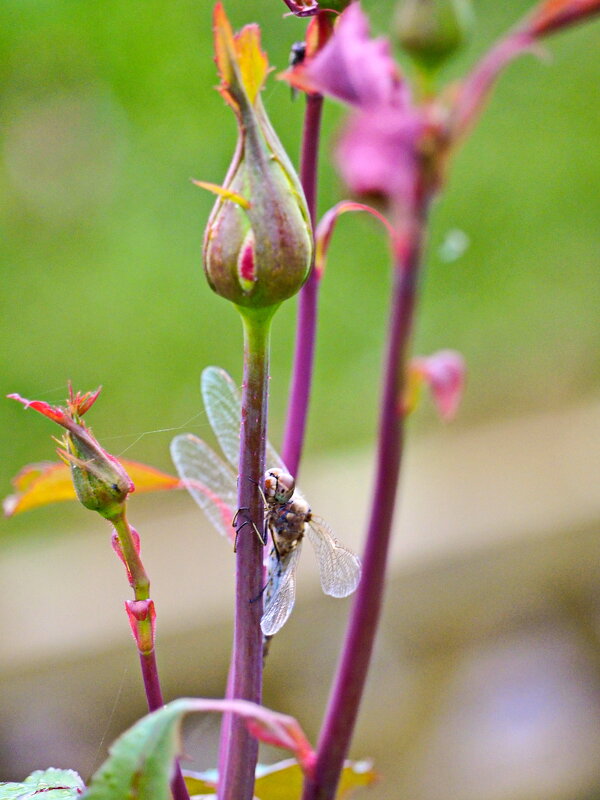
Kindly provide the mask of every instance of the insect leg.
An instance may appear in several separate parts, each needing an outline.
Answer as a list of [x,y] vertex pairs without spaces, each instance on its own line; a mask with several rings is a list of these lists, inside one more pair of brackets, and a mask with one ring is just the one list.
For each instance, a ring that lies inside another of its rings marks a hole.
[[[249,519],[245,519],[240,526],[236,528],[236,532],[234,544],[234,552],[237,552],[237,542],[240,532],[244,526],[251,525],[263,547],[266,543],[266,540],[259,530],[255,523]],[[237,511],[232,524],[236,526],[240,513],[246,513],[249,509],[242,508]]]

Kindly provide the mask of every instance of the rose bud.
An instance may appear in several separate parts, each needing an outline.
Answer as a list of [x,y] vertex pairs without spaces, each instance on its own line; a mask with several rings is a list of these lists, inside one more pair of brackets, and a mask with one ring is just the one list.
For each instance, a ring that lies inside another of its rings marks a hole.
[[248,25],[234,35],[222,6],[217,4],[214,14],[214,26],[216,61],[221,79],[219,91],[236,113],[239,135],[234,158],[222,187],[201,182],[197,184],[219,194],[206,228],[203,253],[205,270],[210,287],[218,294],[243,307],[263,308],[277,305],[297,292],[305,281],[311,267],[313,244],[309,215],[300,182],[268,119],[260,98],[260,92],[269,69],[267,58],[260,48],[260,31],[256,25]]

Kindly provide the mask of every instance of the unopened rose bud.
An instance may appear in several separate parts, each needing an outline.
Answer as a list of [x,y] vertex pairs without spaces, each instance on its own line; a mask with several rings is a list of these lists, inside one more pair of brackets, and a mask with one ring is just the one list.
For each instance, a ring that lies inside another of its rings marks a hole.
[[150,598],[146,600],[133,600],[125,601],[125,606],[132,633],[140,652],[145,653],[151,652],[154,647],[155,634],[156,630],[156,614],[154,604]]
[[43,401],[30,401],[15,393],[8,396],[18,401],[28,408],[32,408],[66,429],[58,454],[70,468],[74,486],[78,499],[86,508],[96,511],[109,520],[121,513],[128,494],[134,490],[134,486],[125,469],[116,458],[104,450],[81,419],[97,399],[100,390],[85,394],[75,393],[69,385],[69,396],[66,407],[53,406]]
[[300,182],[268,119],[260,98],[260,91],[269,69],[266,57],[260,48],[260,33],[257,26],[250,25],[234,35],[220,3],[214,14],[216,60],[221,78],[220,92],[237,114],[239,137],[235,155],[223,187],[197,182],[202,186],[218,193],[218,198],[209,219],[204,240],[204,266],[209,284],[215,292],[242,307],[263,308],[276,305],[295,294],[302,286],[310,269],[313,247],[310,220]]
[[67,461],[70,467],[74,487],[80,503],[89,510],[96,511],[106,518],[111,518],[123,505],[133,485],[125,470],[117,460],[100,447],[94,439],[84,438],[75,433],[67,432],[64,437],[65,451],[58,451]]
[[435,70],[464,44],[470,32],[472,20],[469,0],[402,0],[397,9],[395,21],[395,30],[400,44],[420,67],[428,70]]

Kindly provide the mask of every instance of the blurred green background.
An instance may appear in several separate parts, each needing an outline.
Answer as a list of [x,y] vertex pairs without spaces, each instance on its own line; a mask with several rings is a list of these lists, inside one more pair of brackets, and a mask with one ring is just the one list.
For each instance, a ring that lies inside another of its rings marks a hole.
[[[0,231],[3,364],[0,395],[13,392],[58,403],[64,399],[67,378],[82,390],[105,386],[89,422],[108,450],[171,470],[167,447],[175,429],[208,432],[197,389],[201,369],[216,363],[241,377],[241,331],[236,312],[207,288],[201,268],[201,239],[213,198],[191,184],[191,178],[222,182],[237,138],[233,116],[217,93],[210,32],[212,4],[206,0],[5,0],[0,6]],[[600,341],[600,110],[600,21],[549,39],[547,60],[524,56],[505,71],[479,125],[452,165],[448,186],[433,212],[415,346],[419,354],[453,347],[464,353],[469,369],[467,393],[452,430],[466,436],[479,426],[591,403],[598,397]],[[387,323],[389,260],[380,229],[371,219],[354,216],[339,221],[322,289],[315,386],[307,444],[308,457],[345,467],[346,453],[357,452],[366,460],[375,428],[382,343]],[[443,626],[459,626],[481,607],[478,585],[457,612],[446,585],[465,587],[479,573],[506,595],[496,550],[491,567],[475,560],[461,570],[443,562],[429,584],[417,570],[399,583],[402,657],[440,648],[442,661],[414,671],[432,678],[422,691],[437,698],[441,674],[451,674],[456,642]],[[78,685],[65,666],[44,675],[40,653],[40,695],[12,674],[0,755],[20,769],[34,749],[22,728],[40,714],[58,714],[48,698]],[[54,457],[50,423],[4,400],[0,403],[1,485],[8,494],[12,477],[23,464]],[[26,535],[34,547],[65,530],[96,523],[72,504],[2,522],[0,547],[7,564],[27,564]],[[258,20],[271,61],[278,71],[286,66],[291,43],[303,37],[304,22],[287,17],[281,0],[227,1],[234,27]],[[447,69],[446,80],[458,78],[532,4],[523,0],[475,2],[477,24],[472,42]],[[278,444],[283,422],[295,325],[295,303],[290,301],[276,316],[272,353],[271,439]],[[265,106],[293,158],[299,150],[303,100],[291,102],[289,88],[271,77],[264,94]],[[328,158],[343,117],[341,108],[326,106],[319,207],[321,214],[345,194]],[[378,660],[389,668],[376,682],[402,694],[388,636]],[[417,432],[445,436],[428,402],[410,423]],[[377,32],[388,32],[393,3],[364,2]],[[208,690],[219,694],[226,667],[227,642],[215,639],[219,659]],[[197,683],[178,685],[176,657],[165,656],[172,694],[199,691]],[[513,586],[527,586],[534,555],[506,554],[522,570]],[[424,645],[422,618],[433,596],[440,601],[432,635]],[[531,790],[515,798],[584,797],[584,793]],[[101,663],[111,672],[116,657],[105,653],[105,663],[90,655],[82,670],[91,674]],[[312,672],[316,691],[326,691],[325,667],[317,660]],[[558,535],[549,570],[559,572],[565,538]],[[271,681],[271,704],[288,708],[286,692]],[[93,731],[90,735],[90,764],[107,742]],[[109,678],[105,698],[93,699],[102,710],[117,701]],[[138,705],[127,719],[115,718],[113,735],[144,710]],[[548,660],[539,649],[531,689]],[[318,708],[306,712],[312,737],[318,728]],[[131,667],[131,694],[140,700],[135,667]],[[502,465],[506,472],[523,453],[512,451]],[[69,617],[53,620],[59,641]],[[328,611],[338,628],[343,629],[342,611]],[[579,541],[586,554],[596,528]],[[85,728],[90,713],[82,703],[79,723]],[[297,690],[301,712],[305,713],[305,688]],[[125,635],[118,607],[114,629]],[[165,497],[167,526],[174,501]],[[394,753],[387,764],[381,771],[393,775]],[[6,619],[16,618],[5,595]],[[369,742],[357,752],[378,754]],[[409,718],[403,741],[413,741]],[[472,453],[465,443],[461,470]],[[477,534],[483,543],[488,532],[483,523]],[[598,664],[597,641],[589,660]],[[533,612],[525,603],[519,620]],[[377,725],[366,715],[367,733]],[[583,420],[582,450],[589,427]],[[389,702],[378,705],[382,719]]]
[[[1,390],[56,402],[63,400],[67,378],[80,388],[106,387],[91,421],[97,434],[113,451],[168,467],[168,433],[138,434],[182,425],[199,413],[198,376],[205,364],[218,363],[237,376],[241,374],[240,326],[234,311],[206,287],[201,269],[201,236],[213,199],[190,183],[190,177],[221,182],[237,136],[233,116],[213,88],[216,82],[210,36],[210,2],[5,0],[0,7],[2,195],[0,215],[3,281],[1,323],[4,361]],[[522,56],[503,76],[480,124],[455,161],[447,189],[434,210],[416,344],[419,353],[451,346],[463,351],[469,365],[470,381],[459,425],[476,417],[549,407],[594,391],[599,382],[600,218],[600,116],[594,107],[600,81],[597,22],[553,37],[545,62]],[[386,246],[375,223],[357,216],[340,221],[323,287],[314,401],[308,439],[309,452],[367,443],[373,434],[382,336],[386,326],[389,271]],[[4,401],[0,405],[2,487],[23,463],[53,456],[47,423]],[[303,37],[303,22],[281,16],[275,0],[227,3],[234,26],[258,19],[270,59],[277,69],[285,67],[291,42]],[[448,80],[462,73],[490,43],[531,5],[523,0],[500,3],[476,2],[477,28],[470,47],[450,66]],[[277,442],[286,400],[294,324],[294,302],[279,311],[273,339],[272,438]],[[271,77],[263,97],[279,134],[293,157],[298,152],[303,102],[291,103],[287,86]],[[345,194],[327,160],[342,113],[331,105],[326,111],[319,206],[321,213]],[[377,31],[387,30],[392,3],[366,3]],[[462,231],[470,243],[462,256],[448,261],[443,244]],[[186,427],[205,428],[203,414]],[[426,409],[418,425],[433,418]]]

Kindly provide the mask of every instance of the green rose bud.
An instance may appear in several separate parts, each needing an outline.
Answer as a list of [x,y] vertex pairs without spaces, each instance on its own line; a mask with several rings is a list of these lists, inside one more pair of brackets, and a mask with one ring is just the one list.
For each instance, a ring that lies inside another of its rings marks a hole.
[[470,32],[472,20],[469,0],[403,0],[396,12],[395,28],[400,44],[421,68],[432,70],[438,69],[450,56],[464,44]]
[[308,275],[312,259],[312,233],[309,216],[300,182],[267,117],[259,94],[269,69],[265,54],[260,49],[260,31],[256,25],[248,25],[234,36],[222,6],[217,4],[214,16],[216,62],[221,78],[220,92],[235,111],[239,128],[239,137],[234,158],[222,187],[202,182],[197,184],[219,194],[209,219],[204,240],[204,267],[209,284],[215,292],[242,307],[263,308],[276,305],[298,292]]

